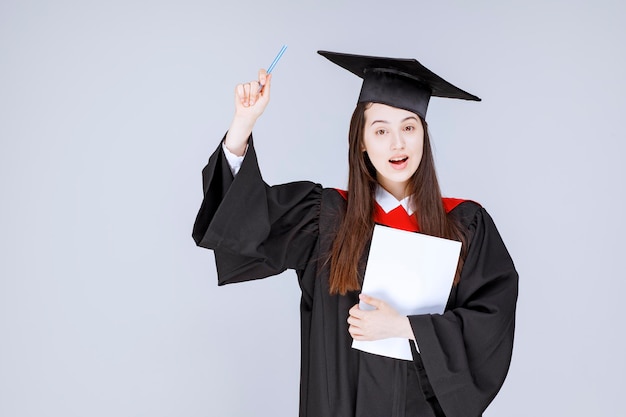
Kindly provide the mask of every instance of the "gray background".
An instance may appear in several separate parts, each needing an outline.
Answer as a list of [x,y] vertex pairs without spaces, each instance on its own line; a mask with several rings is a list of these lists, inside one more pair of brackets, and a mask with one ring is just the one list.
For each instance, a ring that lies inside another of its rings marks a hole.
[[270,184],[306,178],[334,187],[345,187],[347,125],[359,90],[359,80],[315,54],[318,49],[400,57],[414,57],[455,84],[483,98],[481,103],[433,99],[428,114],[444,194],[478,200],[493,214],[521,275],[515,352],[508,379],[485,416],[624,416],[623,379],[625,372],[622,294],[626,288],[623,264],[624,152],[623,113],[626,108],[626,3],[618,1],[329,1],[80,1],[0,1],[0,417],[53,416],[294,416],[297,412],[299,349],[299,293],[293,272],[263,281],[217,288],[212,252],[196,248],[189,234],[201,197],[200,171],[230,123],[234,84],[255,78],[258,68],[268,65],[284,42],[290,46],[275,71],[271,103],[255,131],[260,162]]

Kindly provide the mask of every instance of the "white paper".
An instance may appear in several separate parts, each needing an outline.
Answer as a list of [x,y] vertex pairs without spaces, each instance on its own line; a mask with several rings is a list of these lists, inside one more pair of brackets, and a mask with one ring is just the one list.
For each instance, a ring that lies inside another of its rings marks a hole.
[[[443,314],[447,302],[454,278],[461,248],[460,242],[402,230],[376,225],[374,231],[362,289],[362,293],[383,300],[403,315],[434,314]],[[408,340],[401,338],[390,338],[376,341],[353,341],[352,347],[367,352],[399,359],[413,360]],[[370,310],[374,308],[361,302],[359,307],[364,310]]]

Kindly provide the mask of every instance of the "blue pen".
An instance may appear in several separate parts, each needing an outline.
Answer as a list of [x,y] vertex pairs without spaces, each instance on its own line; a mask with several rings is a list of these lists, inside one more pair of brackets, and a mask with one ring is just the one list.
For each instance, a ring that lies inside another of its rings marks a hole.
[[[273,61],[270,65],[267,71],[268,76],[269,75],[276,65],[284,53],[287,48],[287,45],[283,45],[281,49]],[[259,89],[259,93],[261,91],[264,86],[265,85],[260,85]]]
[[275,66],[282,56],[287,48],[286,44],[285,46],[284,44],[281,49],[269,67],[267,71],[267,74],[270,74]]

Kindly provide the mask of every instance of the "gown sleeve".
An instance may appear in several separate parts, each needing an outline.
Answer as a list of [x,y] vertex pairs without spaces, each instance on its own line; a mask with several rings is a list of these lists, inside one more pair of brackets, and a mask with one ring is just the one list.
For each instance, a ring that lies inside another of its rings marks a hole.
[[418,369],[422,367],[438,403],[446,417],[480,417],[501,387],[509,368],[512,353],[518,283],[518,274],[492,219],[484,209],[474,203],[469,203],[474,213],[468,227],[469,250],[463,268],[459,284],[453,291],[445,314],[419,315],[408,317],[421,352],[413,352]]
[[256,153],[250,136],[248,149],[237,176],[233,175],[220,145],[212,155],[202,173],[204,197],[193,228],[192,237],[198,246],[214,250],[219,285],[262,278],[280,273],[287,269],[303,269],[307,263],[317,240],[322,187],[312,182],[296,182],[269,187],[263,180],[257,162]]

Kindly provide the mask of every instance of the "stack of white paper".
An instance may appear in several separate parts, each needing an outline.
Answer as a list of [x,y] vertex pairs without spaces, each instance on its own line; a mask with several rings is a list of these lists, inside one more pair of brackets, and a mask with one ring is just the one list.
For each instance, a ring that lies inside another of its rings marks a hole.
[[[449,295],[455,274],[461,247],[460,242],[377,225],[375,227],[363,284],[362,293],[383,300],[403,315],[432,314],[443,314]],[[413,360],[408,340],[399,337],[375,341],[353,341],[352,347],[366,352],[406,360]],[[364,310],[372,309],[372,307],[361,302],[360,308]]]

